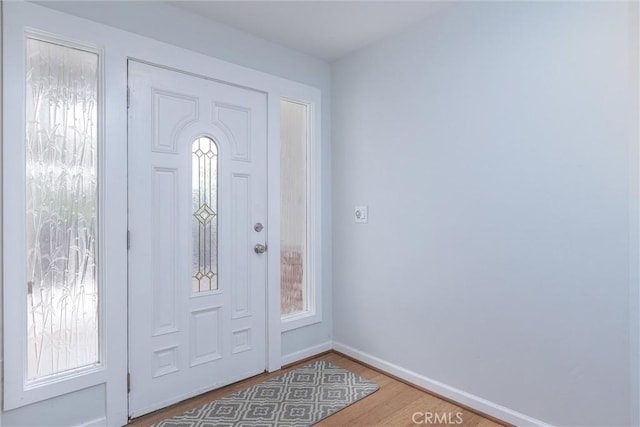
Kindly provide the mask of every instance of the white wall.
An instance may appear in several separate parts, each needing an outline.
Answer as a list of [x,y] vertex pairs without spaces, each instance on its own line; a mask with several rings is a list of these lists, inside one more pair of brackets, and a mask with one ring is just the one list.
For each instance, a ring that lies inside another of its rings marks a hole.
[[331,227],[331,197],[330,96],[331,66],[325,62],[269,42],[254,36],[161,2],[137,1],[118,2],[42,1],[42,5],[185,48],[232,63],[272,74],[319,88],[322,92],[322,160],[323,192],[322,197],[323,291],[323,322],[283,333],[282,342],[282,354],[286,355],[325,343],[331,339]]
[[[625,3],[538,3],[467,3],[458,5],[416,27],[333,64],[333,190],[334,340],[339,344],[548,423],[559,425],[630,425],[637,414],[637,340],[629,335],[637,332],[637,285],[638,9]],[[369,225],[353,223],[353,206],[369,205]]]

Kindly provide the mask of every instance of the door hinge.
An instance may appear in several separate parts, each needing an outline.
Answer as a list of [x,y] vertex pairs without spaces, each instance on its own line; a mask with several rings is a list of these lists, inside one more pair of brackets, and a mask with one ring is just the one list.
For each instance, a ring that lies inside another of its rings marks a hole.
[[127,392],[129,393],[131,390],[131,377],[129,371],[127,374]]
[[131,245],[131,241],[130,232],[131,231],[127,230],[127,238],[126,236],[127,244],[127,249],[130,249]]
[[127,87],[127,108],[130,108],[130,89],[131,88]]

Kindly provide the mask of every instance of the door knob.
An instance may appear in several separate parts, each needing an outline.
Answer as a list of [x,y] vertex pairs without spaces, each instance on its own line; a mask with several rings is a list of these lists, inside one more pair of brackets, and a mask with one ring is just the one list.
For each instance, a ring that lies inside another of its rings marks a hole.
[[256,244],[254,248],[255,253],[260,254],[264,254],[267,249],[266,245],[260,244]]

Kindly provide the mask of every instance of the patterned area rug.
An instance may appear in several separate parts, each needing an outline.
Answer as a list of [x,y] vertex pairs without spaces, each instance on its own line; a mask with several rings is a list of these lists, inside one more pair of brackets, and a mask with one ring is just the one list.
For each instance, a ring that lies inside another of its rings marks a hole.
[[294,427],[309,426],[367,396],[379,389],[376,384],[351,372],[325,361],[318,361],[286,373],[174,417],[159,422],[153,427],[223,427],[227,426]]

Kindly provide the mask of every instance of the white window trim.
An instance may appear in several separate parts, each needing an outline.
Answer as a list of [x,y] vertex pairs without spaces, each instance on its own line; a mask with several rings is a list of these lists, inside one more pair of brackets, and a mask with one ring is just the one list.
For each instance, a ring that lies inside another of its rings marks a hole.
[[[283,332],[307,326],[322,321],[322,268],[321,255],[322,251],[321,234],[321,118],[321,93],[316,89],[300,85],[296,88],[288,88],[284,90],[281,99],[307,106],[307,118],[308,128],[306,146],[307,144],[307,218],[306,253],[304,265],[308,272],[305,276],[304,311],[283,315],[281,319]],[[276,254],[280,256],[280,247]]]

